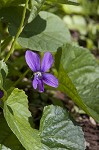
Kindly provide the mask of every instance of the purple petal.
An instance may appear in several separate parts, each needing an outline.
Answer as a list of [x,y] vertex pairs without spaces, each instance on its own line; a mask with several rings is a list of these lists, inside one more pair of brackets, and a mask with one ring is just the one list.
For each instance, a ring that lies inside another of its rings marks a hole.
[[44,85],[42,80],[38,80],[38,89],[40,92],[44,92]]
[[56,88],[58,87],[58,79],[54,76],[53,75],[48,73],[44,73],[43,76],[43,82],[48,85]]
[[27,50],[25,56],[26,62],[32,71],[35,72],[40,70],[40,59],[39,55],[31,51]]
[[34,79],[32,83],[34,89],[37,89],[37,87],[40,92],[44,92],[44,85],[42,80],[38,79],[37,80],[35,76]]
[[34,78],[32,84],[34,89],[37,89],[38,82],[34,76]]
[[52,54],[50,52],[46,52],[44,55],[41,66],[41,71],[44,72],[45,72],[50,69],[54,61]]
[[0,97],[1,99],[4,95],[4,93],[1,89],[0,91]]

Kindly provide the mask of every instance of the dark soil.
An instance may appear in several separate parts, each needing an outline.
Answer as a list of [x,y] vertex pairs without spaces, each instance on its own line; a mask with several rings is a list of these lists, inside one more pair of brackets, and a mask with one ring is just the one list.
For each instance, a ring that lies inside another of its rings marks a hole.
[[80,122],[80,126],[81,125],[84,132],[84,134],[86,142],[86,150],[99,150],[99,124],[96,124],[93,119],[91,118],[93,121],[92,123],[90,120],[90,118],[88,118],[86,116],[84,117],[83,118]]

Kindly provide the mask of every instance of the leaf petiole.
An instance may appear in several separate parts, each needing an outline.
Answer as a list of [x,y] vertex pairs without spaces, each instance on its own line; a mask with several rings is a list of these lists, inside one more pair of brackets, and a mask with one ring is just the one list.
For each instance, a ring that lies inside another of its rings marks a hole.
[[23,12],[22,19],[19,27],[17,33],[11,46],[10,50],[6,56],[4,60],[5,62],[9,59],[10,55],[14,52],[14,47],[17,40],[24,27],[24,22],[26,14],[26,10],[28,5],[29,0],[26,0],[25,6]]

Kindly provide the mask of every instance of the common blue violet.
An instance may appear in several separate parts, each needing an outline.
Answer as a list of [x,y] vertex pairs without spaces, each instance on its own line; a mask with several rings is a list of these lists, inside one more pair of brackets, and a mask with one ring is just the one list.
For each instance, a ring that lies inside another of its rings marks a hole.
[[31,70],[34,72],[34,78],[32,82],[33,88],[35,89],[39,88],[37,89],[41,92],[45,91],[44,90],[44,83],[50,86],[57,88],[58,86],[58,79],[53,75],[49,73],[46,73],[51,67],[54,61],[52,54],[49,52],[47,52],[45,53],[41,63],[40,65],[40,57],[37,53],[27,50],[25,56],[26,62]]

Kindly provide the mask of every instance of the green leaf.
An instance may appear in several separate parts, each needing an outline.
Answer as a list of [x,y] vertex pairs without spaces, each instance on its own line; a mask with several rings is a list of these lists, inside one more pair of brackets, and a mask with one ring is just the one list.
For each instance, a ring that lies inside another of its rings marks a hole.
[[38,14],[41,8],[45,1],[46,0],[30,0],[31,6],[30,16],[29,16],[28,20],[29,24],[33,19],[34,21],[34,19]]
[[0,9],[0,18],[4,21],[9,23],[10,24],[9,27],[10,28],[11,26],[12,30],[15,30],[15,35],[17,31],[20,24],[22,18],[23,8],[22,6],[19,7],[9,7],[5,9],[5,8]]
[[3,115],[0,114],[0,150],[9,150],[7,149],[12,150],[25,150],[22,146],[21,144],[13,133],[8,126],[3,116]]
[[[39,51],[55,51],[66,42],[69,42],[71,39],[69,31],[63,21],[57,16],[53,14],[46,12],[40,12],[38,16],[30,23],[26,25],[22,33],[18,39],[19,44],[23,47]],[[14,36],[16,33],[19,26],[20,20],[21,22],[21,17],[23,9],[21,6],[20,9],[16,7],[11,7],[9,8],[5,9],[7,10],[2,9],[0,14],[1,18],[3,16],[9,23],[10,21],[9,31],[12,36]]]
[[[98,83],[99,79],[99,67],[94,57],[88,50],[77,46],[73,46],[70,44],[66,44],[63,48],[62,50],[58,51],[57,55],[56,56],[56,64],[57,70],[60,62],[63,67],[63,68],[59,70],[59,78],[60,84],[59,89],[64,92],[68,94],[67,95],[71,97],[73,101],[87,113],[93,117],[96,121],[99,121],[99,110],[98,112],[96,108],[95,110],[96,104],[98,108],[99,106],[99,98],[98,100],[99,94],[99,87]],[[97,87],[96,85],[96,81],[94,80],[97,80]],[[98,91],[95,93],[93,92]],[[95,90],[92,89],[96,88],[95,89]],[[98,93],[97,94],[97,95],[94,94]],[[73,86],[75,85],[75,87]],[[76,89],[74,88],[76,87]],[[93,104],[92,102],[93,100]],[[74,85],[73,84],[74,82]],[[72,95],[73,94],[75,95]],[[77,99],[79,100],[76,100]]]
[[3,85],[3,81],[7,75],[8,74],[8,70],[7,66],[3,60],[1,60],[0,63],[0,85]]
[[34,126],[30,123],[32,122],[31,118],[31,114],[28,109],[28,104],[27,97],[23,91],[22,90],[14,89],[11,94],[8,98],[6,102],[4,104],[4,115],[7,122],[10,128],[17,137],[21,143],[25,148],[27,150],[41,150],[41,144],[39,134],[39,132],[31,127]]
[[86,49],[80,47],[74,46],[70,46],[72,45],[67,44],[64,50],[64,52],[68,49],[70,51],[74,52],[74,56],[76,56],[69,61],[69,57],[70,57],[67,52],[67,54],[63,54],[66,60],[68,57],[68,65],[64,64],[64,62],[62,62],[63,65],[65,69],[68,73],[71,79],[75,85],[79,93],[79,94],[82,98],[85,104],[92,109],[98,113],[99,116],[99,110],[97,109],[96,108],[96,104],[98,108],[99,106],[99,63],[98,65],[97,61],[93,55]]
[[46,145],[48,147],[47,150],[84,150],[85,148],[85,142],[83,134],[81,127],[78,126],[69,115],[66,110],[58,106],[55,106],[51,105],[44,108],[44,110],[43,115],[41,119],[40,126],[40,134],[42,143]]
[[[4,89],[3,85],[6,77],[8,73],[8,69],[7,66],[3,60],[1,60],[0,63],[0,90],[4,92],[4,96],[0,99],[4,101],[5,101],[5,100],[7,96],[7,94],[5,90]],[[0,107],[3,107],[2,103],[0,103]]]
[[4,104],[4,115],[7,122],[10,128],[17,137],[26,150],[48,150],[52,149],[56,150],[61,148],[61,150],[65,148],[65,149],[76,150],[74,149],[83,150],[85,149],[84,143],[85,141],[84,140],[83,133],[80,127],[75,124],[69,116],[67,112],[60,107],[56,106],[51,106],[45,107],[43,115],[40,126],[40,131],[36,130],[32,128],[31,119],[31,115],[28,109],[28,104],[27,97],[23,91],[22,90],[14,89],[10,96],[9,96],[7,100]]
[[18,0],[17,1],[15,0],[0,0],[0,8],[5,7],[14,6],[25,3],[25,0],[20,0],[22,1]]
[[[25,26],[25,27],[22,33],[18,39],[19,44],[23,47],[39,51],[49,51],[47,50],[54,52],[61,46],[66,42],[71,40],[69,31],[61,19],[57,16],[48,12],[45,12],[43,11],[39,13],[39,17],[38,15],[35,20],[29,24]],[[13,32],[12,30],[11,33]]]
[[58,74],[57,77],[59,81],[59,85],[58,90],[59,90],[67,94],[73,101],[87,113],[90,115],[91,115],[90,111],[89,110],[82,100],[77,91],[73,83],[69,77],[67,73],[62,66],[61,64],[58,70]]
[[[78,46],[74,46],[70,44],[66,44],[65,48],[64,46],[63,49],[63,54],[62,54],[64,58],[64,60],[62,60],[62,62],[64,69],[68,72],[70,77],[73,81],[74,83],[77,87],[77,89],[82,90],[84,90],[83,87],[88,84],[93,82],[94,81],[98,78],[99,78],[99,66],[96,59],[95,58],[90,52],[89,50],[83,48]],[[68,51],[66,50],[71,51],[72,54],[73,52],[73,56],[70,61],[69,59],[71,56],[65,51]],[[64,65],[65,58],[67,61],[68,65],[65,63]],[[68,57],[68,61],[67,59]]]
[[76,5],[78,4],[78,1],[76,0],[46,0],[54,3],[69,4]]
[[83,90],[83,89],[79,91],[79,93],[86,105],[88,106],[96,112],[98,113],[98,117],[99,115],[99,78],[93,81],[93,82],[88,84],[85,86],[84,87],[85,90]]

